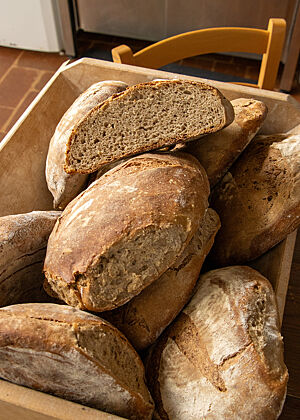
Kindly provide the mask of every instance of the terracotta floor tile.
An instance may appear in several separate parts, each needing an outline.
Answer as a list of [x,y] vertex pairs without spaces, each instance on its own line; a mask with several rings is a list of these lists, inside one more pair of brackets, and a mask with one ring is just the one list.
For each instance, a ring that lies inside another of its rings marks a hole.
[[203,56],[198,56],[187,58],[183,60],[183,65],[185,65],[199,68],[212,71],[211,70],[213,69],[215,61],[212,55],[212,57],[208,56],[210,55],[207,55]]
[[38,93],[37,91],[29,91],[24,99],[21,103],[16,109],[15,113],[12,118],[6,126],[5,125],[5,130],[8,132],[19,118],[24,112],[31,103]]
[[45,85],[53,75],[55,73],[54,71],[52,72],[47,71],[47,72],[42,73],[42,76],[41,74],[40,78],[33,87],[37,90],[40,91]]
[[13,108],[9,108],[0,106],[0,131],[10,117],[12,113],[14,110]]
[[258,68],[260,68],[261,62],[261,60],[259,59],[249,58],[234,56],[231,58],[233,59],[233,63],[244,66],[250,66]]
[[0,79],[5,73],[18,57],[22,52],[22,50],[17,49],[13,48],[3,47],[1,45],[0,50]]
[[215,61],[214,71],[225,74],[230,74],[234,76],[241,77],[245,77],[245,67],[243,66],[241,66],[235,63]]
[[61,64],[69,59],[66,55],[62,56],[57,53],[51,53],[32,51],[24,51],[24,52],[18,61],[18,66],[23,67],[32,68],[42,70],[55,71],[59,68]]
[[260,69],[253,66],[247,66],[245,69],[245,77],[254,80],[258,80],[259,70]]
[[2,81],[0,84],[0,105],[5,106],[12,107],[16,107],[22,99],[26,93],[31,87],[36,80],[39,72],[35,71],[36,70],[13,67]]
[[211,54],[216,60],[217,61],[225,63],[233,63],[234,59],[234,57],[230,55],[220,54]]

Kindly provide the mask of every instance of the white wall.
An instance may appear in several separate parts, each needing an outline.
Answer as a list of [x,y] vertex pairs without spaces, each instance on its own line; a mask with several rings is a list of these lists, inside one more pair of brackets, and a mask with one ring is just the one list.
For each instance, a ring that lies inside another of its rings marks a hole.
[[55,0],[0,0],[0,45],[25,49],[53,52],[59,52],[62,48],[62,43],[55,6]]

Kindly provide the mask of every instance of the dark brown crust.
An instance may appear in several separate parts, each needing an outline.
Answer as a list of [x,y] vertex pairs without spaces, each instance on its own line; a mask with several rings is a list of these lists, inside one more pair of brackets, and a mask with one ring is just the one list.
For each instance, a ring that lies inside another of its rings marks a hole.
[[[211,205],[219,214],[222,226],[216,237],[215,243],[210,257],[216,267],[247,262],[255,259],[277,244],[300,225],[300,190],[299,167],[299,150],[300,136],[298,139],[298,149],[290,150],[292,139],[285,135],[273,135],[271,136],[257,136],[251,143],[245,151],[232,167],[230,171],[216,187],[213,191],[211,197]],[[296,145],[297,140],[293,140]]]
[[[283,350],[282,339],[279,332],[279,320],[277,312],[275,296],[270,283],[256,271],[248,267],[234,266],[209,272],[201,276],[194,297],[174,323],[165,331],[150,351],[146,361],[146,372],[150,389],[155,401],[158,414],[161,419],[169,419],[162,397],[162,391],[165,398],[178,395],[179,390],[185,397],[178,403],[183,410],[189,410],[189,402],[199,410],[199,419],[207,410],[212,418],[236,418],[237,413],[240,418],[267,420],[278,418],[284,402],[288,375],[283,359]],[[164,351],[174,347],[175,343],[183,358],[177,359],[176,352]],[[202,400],[199,393],[192,394],[197,388],[197,380],[201,389]],[[189,384],[188,372],[192,386],[185,389],[185,384]],[[169,381],[163,381],[167,374]],[[222,322],[224,327],[219,334]],[[261,395],[257,389],[263,390]],[[183,407],[183,399],[187,405]],[[214,321],[218,326],[216,331]],[[214,391],[209,383],[213,385]]]
[[63,171],[65,147],[73,127],[80,120],[95,106],[105,100],[114,93],[124,90],[127,86],[124,82],[114,81],[103,81],[94,84],[81,94],[64,114],[57,126],[54,134],[50,141],[46,164],[46,179],[48,187],[54,198],[53,204],[54,208],[64,209],[71,200],[84,189],[88,181],[87,175],[77,174],[70,175]]
[[193,81],[173,80],[161,80],[159,81],[152,81],[135,85],[128,88],[124,91],[116,94],[112,96],[101,104],[95,107],[83,118],[79,121],[72,131],[67,144],[66,148],[64,169],[66,173],[72,174],[73,173],[89,173],[97,171],[104,165],[113,162],[113,160],[107,160],[95,165],[90,170],[74,170],[71,166],[69,159],[72,142],[77,133],[78,127],[85,119],[106,108],[110,102],[122,100],[122,97],[127,95],[136,90],[143,89],[150,86],[151,87],[156,88],[163,84],[190,84],[199,86],[200,89],[213,91],[215,95],[219,97],[224,109],[224,120],[222,124],[212,129],[199,130],[198,134],[192,137],[189,137],[185,134],[166,139],[164,141],[160,140],[146,147],[140,147],[131,153],[121,153],[117,160],[125,158],[137,154],[139,154],[164,147],[196,139],[201,135],[202,135],[217,131],[228,125],[233,121],[234,117],[233,109],[229,101],[215,88],[209,85],[202,83]]
[[[11,348],[15,349],[20,353],[24,350],[24,368],[17,379],[17,383],[50,393],[49,385],[41,379],[33,384],[30,378],[30,365],[26,365],[26,355],[30,350],[38,354],[44,354],[60,363],[62,371],[61,390],[65,385],[65,390],[68,396],[68,377],[64,379],[63,368],[64,364],[72,363],[72,354],[79,353],[82,361],[86,360],[87,366],[93,366],[95,379],[99,378],[99,389],[101,389],[101,375],[110,375],[117,385],[131,394],[131,399],[126,412],[121,413],[132,419],[150,419],[153,408],[151,398],[145,386],[141,394],[123,384],[117,377],[89,353],[89,349],[84,349],[79,345],[80,325],[87,330],[90,326],[92,338],[92,327],[96,326],[115,335],[115,340],[121,340],[124,352],[128,352],[135,360],[136,366],[141,372],[140,376],[143,377],[143,365],[137,354],[122,334],[115,328],[105,321],[93,315],[63,305],[45,304],[27,304],[25,305],[15,305],[0,309],[0,350],[3,355]],[[0,373],[7,379],[15,381],[14,374],[0,364]],[[83,366],[78,365],[78,380],[80,380],[80,370]],[[95,402],[95,408],[102,409],[98,406]],[[83,402],[87,396],[82,395]],[[27,378],[26,369],[29,373]]]
[[207,172],[211,188],[213,188],[229,169],[233,163],[238,157],[256,134],[263,123],[267,115],[267,108],[264,103],[253,99],[248,99],[241,98],[231,101],[235,114],[235,119],[229,126],[216,133],[210,134],[204,139],[199,139],[187,144],[185,150],[197,158]]
[[220,227],[220,222],[217,214],[212,209],[208,209],[201,223],[200,227],[185,249],[182,255],[178,258],[173,266],[169,269],[157,280],[138,295],[126,304],[115,310],[102,313],[101,315],[122,331],[137,350],[143,350],[154,342],[162,332],[173,320],[188,301],[192,294],[204,260],[212,247],[215,235]]
[[[157,230],[168,229],[173,226],[177,229],[186,232],[186,241],[181,245],[183,250],[197,229],[208,205],[209,188],[206,174],[195,158],[189,155],[180,154],[172,155],[147,154],[129,160],[108,172],[95,182],[84,192],[69,204],[54,229],[49,239],[44,269],[47,279],[63,281],[65,293],[70,294],[80,309],[86,308],[93,311],[102,311],[114,308],[130,299],[128,293],[125,301],[112,302],[104,304],[99,302],[92,305],[89,303],[88,290],[78,286],[77,281],[79,275],[83,274],[114,246],[130,240],[142,232],[146,232],[149,228]],[[78,211],[83,211],[79,224],[78,220]],[[157,272],[157,277],[153,278],[152,282],[156,280],[162,273]],[[175,261],[177,254],[173,259],[170,265]],[[164,272],[168,267],[161,268]],[[135,295],[142,290],[136,290]],[[87,212],[83,209],[88,206]],[[144,288],[149,284],[143,284]]]

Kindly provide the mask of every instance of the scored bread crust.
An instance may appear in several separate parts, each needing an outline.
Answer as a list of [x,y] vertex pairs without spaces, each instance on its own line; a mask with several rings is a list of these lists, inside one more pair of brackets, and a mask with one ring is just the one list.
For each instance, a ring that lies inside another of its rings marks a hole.
[[213,245],[214,238],[220,226],[220,220],[214,209],[208,208],[198,230],[174,264],[158,279],[126,304],[114,310],[100,314],[124,333],[136,350],[142,350],[151,345],[158,337],[162,332],[173,320],[188,301],[192,294],[204,260]]
[[148,384],[156,405],[157,414],[155,418],[176,420],[217,419],[233,419],[266,420],[276,419],[281,413],[286,393],[288,374],[283,358],[283,345],[279,327],[279,321],[274,293],[270,284],[260,273],[248,267],[234,266],[211,271],[201,276],[192,299],[173,324],[163,334],[150,351],[146,364]]
[[171,155],[147,154],[130,159],[106,173],[68,205],[53,230],[49,239],[44,267],[45,275],[50,286],[59,297],[72,306],[98,312],[113,309],[125,303],[162,275],[175,261],[198,228],[208,205],[209,186],[206,173],[194,157],[186,154]]
[[261,127],[267,115],[267,107],[263,102],[253,99],[239,98],[231,101],[235,113],[234,121],[227,127],[217,133],[209,134],[206,138],[193,141],[187,144],[184,150],[197,158],[207,173],[211,188],[213,188],[229,169],[233,163],[238,157],[256,134]]
[[219,214],[222,226],[217,235],[210,257],[215,266],[222,266],[250,261],[260,256],[278,243],[299,226],[300,222],[300,135],[275,134],[256,136],[244,152],[213,191],[211,197],[211,205]]
[[65,113],[58,124],[49,145],[46,163],[46,181],[50,192],[52,193],[54,200],[53,204],[54,208],[64,209],[67,204],[82,190],[87,183],[88,176],[81,174],[67,174],[64,170],[65,148],[68,140],[73,128],[91,109],[111,96],[127,88],[128,84],[119,81],[108,80],[96,83],[91,86],[79,96]]
[[152,419],[153,403],[144,381],[144,367],[138,355],[123,335],[115,328],[107,322],[95,316],[64,305],[46,304],[24,304],[10,306],[0,309],[0,376],[7,380],[109,412],[132,419]]
[[[234,117],[232,105],[216,88],[200,82],[177,80],[162,80],[143,83],[129,87],[124,91],[113,96],[91,110],[74,128],[66,146],[65,163],[64,168],[67,173],[89,173],[97,171],[103,165],[126,157],[178,143],[183,143],[198,138],[202,135],[218,131],[232,122]],[[196,111],[200,106],[204,109],[197,118],[193,118],[189,132],[181,126],[187,123],[188,117],[185,113],[185,108],[190,105],[192,95],[188,89],[196,89],[200,97],[200,102],[195,104]],[[182,90],[183,94],[187,93],[186,104],[179,102],[177,96],[167,105],[163,106],[160,102],[164,100],[163,95],[170,88]],[[183,116],[180,120],[181,128],[176,127],[176,132],[166,133],[161,124],[166,123],[168,127],[173,124],[172,118],[177,121],[178,114],[183,112]],[[117,110],[120,114],[113,123],[104,121],[104,116],[108,117]],[[213,109],[214,105],[220,114],[216,122],[212,123]],[[101,154],[101,147],[106,147],[105,142],[106,136],[110,148],[109,153]],[[138,135],[138,140],[126,150],[134,135]],[[136,108],[141,98],[145,103],[141,110]],[[211,114],[206,115],[207,121],[202,118],[211,106]],[[210,95],[210,103],[206,103],[205,94]],[[89,164],[81,164],[84,157],[89,160]],[[155,107],[155,112],[149,117],[151,107]],[[118,138],[114,138],[116,130],[120,131]],[[88,157],[88,147],[93,157]],[[148,140],[144,142],[146,135]]]
[[48,238],[61,212],[57,211],[34,211],[29,213],[11,215],[0,217],[0,306],[5,306],[18,303],[39,301],[44,302],[49,301],[49,296],[43,291],[43,266]]

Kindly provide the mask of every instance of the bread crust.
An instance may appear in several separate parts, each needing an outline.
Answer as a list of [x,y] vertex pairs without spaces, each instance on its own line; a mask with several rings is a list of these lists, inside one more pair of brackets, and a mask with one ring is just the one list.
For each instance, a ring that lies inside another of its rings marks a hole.
[[127,84],[120,81],[103,81],[94,84],[79,96],[63,116],[57,126],[54,134],[50,141],[46,164],[46,179],[49,191],[52,193],[54,200],[53,204],[54,208],[64,209],[69,202],[79,194],[86,185],[88,180],[88,176],[81,174],[67,174],[64,170],[64,161],[65,147],[73,128],[91,109],[111,96],[127,88]]
[[82,124],[89,120],[95,120],[98,114],[103,114],[109,111],[112,103],[122,104],[122,100],[132,94],[138,94],[143,91],[148,92],[148,94],[157,92],[162,87],[180,85],[188,87],[189,85],[198,86],[199,90],[208,91],[212,92],[215,97],[218,98],[220,106],[223,108],[223,115],[222,122],[218,125],[214,127],[195,127],[195,132],[190,135],[181,133],[172,135],[170,138],[157,138],[150,144],[142,146],[138,143],[133,151],[124,153],[121,149],[117,160],[122,159],[127,157],[179,143],[183,143],[198,138],[202,135],[220,130],[231,123],[234,118],[234,114],[232,106],[228,100],[215,88],[209,85],[200,82],[179,80],[157,80],[131,86],[124,91],[116,94],[112,96],[101,104],[96,106],[83,118],[78,123],[73,129],[66,146],[65,161],[64,169],[68,174],[77,173],[89,173],[97,171],[104,165],[114,161],[112,158],[98,162],[99,159],[94,158],[92,167],[83,169],[75,169],[71,162],[72,148]]
[[213,188],[224,175],[256,134],[261,127],[267,115],[267,107],[263,102],[253,99],[239,98],[231,101],[234,111],[235,117],[233,122],[227,127],[217,133],[209,134],[206,138],[197,140],[187,144],[185,150],[197,158],[207,173],[211,188]]
[[49,296],[43,291],[43,266],[48,238],[61,212],[57,211],[35,211],[29,213],[5,216],[0,218],[0,306],[5,306],[18,303],[39,301],[44,302],[49,301]]
[[157,417],[163,419],[225,419],[223,418],[257,420],[276,419],[280,414],[285,398],[288,375],[283,359],[283,349],[282,338],[279,331],[279,321],[274,293],[269,282],[255,270],[242,266],[235,266],[211,271],[201,276],[193,298],[176,320],[161,337],[151,350],[146,367],[149,386],[156,405]]
[[127,304],[123,305],[115,310],[102,313],[101,315],[125,334],[136,350],[140,351],[151,345],[163,331],[174,319],[180,311],[187,303],[191,297],[203,263],[213,244],[214,238],[220,226],[220,221],[218,216],[214,210],[208,208],[198,230],[195,234],[182,253],[177,259],[174,265],[167,270],[163,275],[134,298],[130,300]]
[[[64,305],[46,304],[25,304],[11,306],[0,309],[0,375],[7,380],[84,404],[105,411],[132,419],[152,419],[153,403],[144,381],[144,369],[141,361],[136,353],[122,334],[107,322],[95,316]],[[130,365],[131,370],[122,371],[124,362]],[[94,351],[100,345],[107,350]]]
[[49,238],[44,270],[47,280],[54,291],[70,305],[99,312],[115,308],[125,303],[162,275],[175,261],[198,228],[208,204],[209,186],[205,171],[192,156],[181,154],[175,156],[154,154],[148,154],[133,158],[107,172],[67,206]]
[[300,135],[294,135],[276,134],[278,135],[257,136],[250,144],[223,179],[212,192],[211,199],[211,205],[219,214],[222,226],[217,235],[211,255],[211,260],[215,266],[222,266],[250,261],[260,256],[278,243],[299,226],[300,222]]

